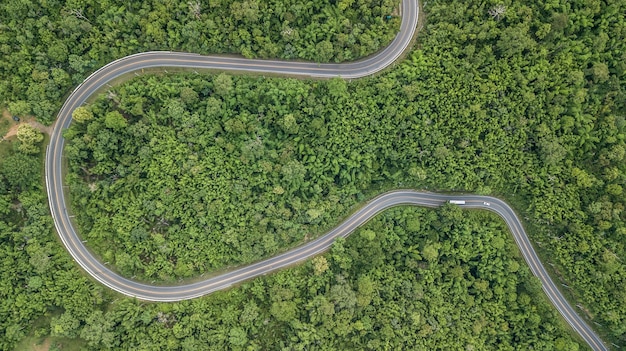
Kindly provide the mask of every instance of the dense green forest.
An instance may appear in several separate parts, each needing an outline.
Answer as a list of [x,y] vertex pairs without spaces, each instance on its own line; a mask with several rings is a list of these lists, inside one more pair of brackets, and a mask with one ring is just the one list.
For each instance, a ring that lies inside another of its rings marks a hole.
[[[102,235],[110,236],[112,262],[125,274],[169,280],[264,256],[327,228],[369,196],[395,186],[501,195],[521,213],[546,262],[555,265],[555,276],[566,284],[585,312],[614,343],[626,345],[626,229],[624,208],[625,158],[626,4],[622,1],[570,1],[497,3],[430,1],[425,7],[428,17],[417,49],[402,64],[380,76],[351,82],[268,79],[221,75],[146,76],[122,85],[77,114],[73,129],[67,132],[73,199],[80,227],[94,249],[106,256]],[[510,242],[498,221],[490,222],[473,214],[466,219],[450,207],[437,212],[414,209],[387,212],[330,253],[304,265],[202,299],[175,304],[144,304],[118,297],[82,276],[54,237],[41,180],[41,161],[34,149],[20,141],[0,160],[1,262],[0,316],[1,348],[11,348],[45,312],[33,334],[80,337],[93,348],[146,349],[248,348],[264,349],[283,344],[288,349],[358,346],[362,348],[489,348],[496,339],[512,349],[575,349],[575,342],[557,326],[553,308],[540,302],[540,293],[521,261],[517,274],[480,270],[510,267],[511,257],[495,249],[494,234]],[[3,68],[2,96],[29,102],[21,104],[48,122],[51,114],[39,113],[24,94],[26,82],[37,77],[25,58]],[[363,308],[358,301],[361,276],[369,277],[377,295]],[[74,81],[114,57],[101,54]],[[460,253],[453,242],[473,239],[470,251]],[[420,219],[410,225],[401,219],[407,212]],[[325,320],[333,334],[317,334]],[[185,250],[188,241],[202,246],[203,250]],[[60,95],[73,83],[50,88]],[[50,112],[63,101],[51,98]],[[310,274],[329,265],[325,274]],[[524,294],[538,306],[530,308]],[[341,294],[357,297],[349,303]],[[465,306],[473,294],[474,307]]]
[[[103,96],[88,109],[90,119],[76,124],[66,136],[71,140],[67,153],[74,176],[73,195],[83,233],[104,260],[114,262],[122,273],[150,279],[184,278],[229,264],[247,262],[266,256],[333,225],[363,199],[380,190],[399,186],[502,194],[519,207],[539,243],[593,318],[618,338],[626,332],[624,245],[625,237],[622,188],[624,184],[624,64],[619,60],[623,46],[619,2],[596,14],[605,31],[577,33],[573,13],[563,28],[558,28],[558,15],[551,14],[544,24],[528,5],[509,9],[500,20],[469,6],[461,12],[467,17],[452,23],[438,21],[447,9],[442,3],[430,7],[430,23],[422,41],[423,46],[398,68],[380,76],[348,83],[340,80],[307,82],[295,80],[218,76],[147,76],[128,83]],[[585,49],[589,37],[598,43],[593,51]]]
[[[55,308],[62,308],[69,311],[81,311],[79,315],[84,317],[96,306],[103,303],[103,287],[93,283],[79,271],[61,245],[56,239],[42,181],[42,161],[39,154],[29,154],[23,150],[21,141],[2,141],[0,145],[1,156],[0,161],[0,350],[10,350],[30,331],[33,321]],[[43,335],[51,333],[49,329]]]
[[88,74],[115,59],[138,52],[153,50],[176,50],[206,54],[225,53],[239,53],[248,58],[268,58],[301,59],[321,62],[353,60],[374,52],[391,41],[399,28],[399,17],[386,18],[398,10],[399,0],[344,0],[340,1],[318,0],[314,1],[284,0],[260,1],[256,0],[166,1],[76,1],[72,0],[54,1],[17,0],[0,2],[0,104],[7,105],[14,115],[34,114],[39,120],[47,124],[52,122],[66,92],[81,82]]
[[[468,215],[455,206],[448,206],[438,211],[415,208],[399,208],[385,212],[346,240],[339,240],[328,253],[299,266],[249,282],[228,291],[181,303],[146,304],[112,295],[108,290],[84,278],[52,236],[52,227],[40,189],[32,186],[21,189],[23,209],[11,215],[27,222],[18,231],[16,222],[0,222],[8,230],[2,230],[2,282],[9,292],[0,302],[4,335],[0,347],[6,350],[23,336],[30,320],[54,305],[63,308],[46,313],[28,339],[31,343],[49,334],[54,337],[53,345],[63,350],[70,340],[80,338],[84,349],[195,350],[204,349],[249,350],[360,349],[375,350],[422,349],[477,350],[505,349],[578,350],[582,345],[571,337],[516,250],[515,246],[502,221],[489,214],[477,212]],[[31,162],[31,176],[39,170],[36,157],[15,155]],[[19,244],[26,249],[14,250]]]

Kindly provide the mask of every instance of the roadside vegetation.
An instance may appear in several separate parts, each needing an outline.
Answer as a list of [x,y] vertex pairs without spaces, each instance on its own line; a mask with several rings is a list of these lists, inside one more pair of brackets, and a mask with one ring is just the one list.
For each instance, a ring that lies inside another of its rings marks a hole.
[[[442,209],[398,208],[387,211],[374,219],[346,240],[339,240],[329,252],[303,264],[241,285],[227,291],[185,302],[151,304],[111,295],[109,291],[81,276],[67,258],[59,244],[49,245],[55,262],[64,262],[61,266],[49,265],[35,273],[26,261],[22,266],[27,274],[40,276],[38,285],[32,277],[23,292],[16,292],[17,301],[28,298],[29,303],[21,305],[21,316],[26,316],[36,306],[44,310],[53,295],[64,310],[47,312],[46,324],[40,320],[21,346],[52,340],[62,349],[72,349],[75,340],[82,340],[82,349],[196,350],[201,349],[256,350],[307,349],[321,347],[336,349],[428,349],[439,348],[465,350],[537,349],[568,350],[586,349],[583,344],[571,336],[555,310],[545,299],[538,283],[517,253],[515,246],[503,223],[493,215],[479,212],[466,213],[453,205]],[[11,328],[14,333],[25,333],[17,328]]]
[[[312,81],[223,75],[147,75],[120,85],[81,111],[67,134],[71,193],[79,227],[89,245],[125,275],[167,281],[194,276],[223,266],[254,260],[310,237],[331,226],[361,202],[384,189],[403,187],[500,195],[512,203],[531,231],[533,242],[541,246],[544,262],[553,265],[590,320],[612,343],[626,345],[626,216],[624,212],[626,100],[625,3],[617,2],[497,3],[428,1],[428,21],[420,36],[420,47],[404,61],[380,76],[354,81]],[[578,342],[566,334],[523,263],[507,248],[512,242],[500,222],[475,213],[459,215],[453,207],[440,210],[398,209],[387,211],[330,252],[307,263],[201,299],[173,304],[143,304],[116,295],[83,277],[55,239],[41,180],[41,159],[16,147],[9,158],[0,160],[2,215],[0,314],[1,348],[9,348],[27,334],[29,324],[54,306],[65,310],[38,334],[85,339],[93,349],[311,348],[327,344],[339,349],[496,348],[576,349]]]
[[138,52],[154,50],[174,50],[206,54],[237,53],[249,58],[265,58],[300,59],[321,62],[337,62],[354,60],[372,53],[388,44],[398,31],[400,18],[396,16],[400,1],[392,0],[373,1],[369,0],[316,1],[284,0],[260,1],[256,0],[168,1],[66,1],[3,1],[0,7],[0,104],[7,106],[11,113],[18,116],[33,115],[44,124],[52,123],[66,93],[81,82],[87,75],[110,61]]
[[[86,123],[75,123],[67,134],[73,196],[81,229],[92,248],[124,274],[152,280],[170,280],[191,277],[222,267],[257,260],[331,227],[361,201],[384,188],[407,187],[500,194],[513,200],[533,231],[533,240],[540,243],[576,296],[590,310],[589,316],[616,336],[624,335],[625,236],[623,188],[624,184],[624,100],[622,63],[613,59],[624,43],[594,32],[570,33],[577,22],[558,28],[557,14],[545,18],[546,23],[521,13],[534,13],[531,7],[508,8],[503,18],[469,7],[462,11],[468,18],[446,23],[443,3],[430,7],[431,24],[423,38],[423,47],[387,74],[348,83],[340,80],[306,82],[298,80],[218,75],[145,76],[121,85],[89,107],[94,117]],[[578,55],[572,51],[588,38],[598,41],[598,50]],[[610,13],[598,13],[599,21],[617,24]],[[551,28],[546,34],[529,28]]]

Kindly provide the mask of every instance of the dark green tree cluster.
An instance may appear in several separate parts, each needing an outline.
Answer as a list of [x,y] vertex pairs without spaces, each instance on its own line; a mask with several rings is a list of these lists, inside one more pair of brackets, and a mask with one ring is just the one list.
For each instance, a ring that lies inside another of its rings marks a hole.
[[50,321],[51,335],[83,338],[86,349],[197,350],[201,349],[240,350],[297,350],[318,349],[403,350],[427,349],[466,350],[579,350],[580,344],[571,336],[553,308],[545,299],[538,283],[516,252],[513,242],[501,220],[492,215],[463,213],[458,207],[450,206],[437,211],[414,208],[400,208],[385,212],[346,240],[339,240],[329,252],[302,265],[246,283],[228,291],[181,303],[147,304],[124,298],[117,300],[106,308],[93,307],[86,315],[67,311]]
[[225,53],[238,53],[250,58],[269,58],[302,59],[320,62],[353,60],[374,52],[389,42],[397,31],[399,19],[385,20],[385,16],[398,9],[399,2],[392,0],[375,1],[367,0],[319,1],[277,0],[269,1],[247,0],[217,0],[208,2],[195,0],[157,1],[41,1],[22,0],[18,1],[3,1],[0,5],[0,105],[5,106],[15,115],[33,115],[46,124],[51,123],[65,93],[80,82],[91,72],[112,60],[137,52],[153,50],[175,50],[208,54]]
[[[626,235],[623,189],[625,185],[626,124],[624,4],[569,3],[492,5],[477,3],[454,4],[441,2],[428,6],[429,20],[422,37],[422,48],[387,74],[350,83],[339,80],[308,82],[288,80],[220,76],[145,77],[116,89],[113,98],[103,98],[91,107],[95,120],[72,130],[69,150],[73,184],[83,231],[104,257],[107,239],[113,247],[120,271],[165,279],[193,275],[221,265],[254,260],[328,228],[361,200],[385,188],[408,187],[467,191],[508,196],[525,218],[534,238],[578,300],[586,306],[585,313],[620,343],[626,334],[625,251]],[[117,110],[129,125],[118,129],[106,127],[106,115]]]
[[[312,236],[335,223],[361,201],[387,188],[406,187],[467,191],[505,196],[527,221],[532,236],[569,290],[611,341],[623,346],[626,337],[625,160],[626,4],[622,1],[558,1],[544,2],[427,2],[428,21],[420,40],[420,50],[386,74],[352,83],[336,80],[321,82],[217,76],[145,77],[122,86],[74,116],[76,123],[68,133],[72,196],[81,231],[104,257],[104,234],[117,250],[110,254],[121,272],[164,280],[190,276],[222,266],[256,259]],[[536,305],[540,292],[520,260],[517,276],[506,274],[516,262],[488,251],[503,245],[490,234],[498,225],[476,228],[447,208],[437,217],[375,223],[308,264],[207,298],[176,304],[140,304],[125,298],[97,309],[93,306],[110,301],[105,290],[83,278],[55,238],[42,187],[40,159],[17,148],[0,161],[0,263],[0,348],[10,349],[37,317],[58,307],[61,312],[36,334],[84,338],[94,349],[173,349],[290,347],[321,348],[327,344],[339,348],[472,348],[499,340],[505,348],[576,349],[576,344],[556,328],[553,309]],[[174,17],[195,9],[189,1],[177,12],[167,5],[134,5],[80,8],[70,4],[57,13],[27,1],[4,2],[0,27],[1,72],[0,95],[16,115],[32,113],[49,122],[63,91],[112,58],[147,49],[172,48],[170,37],[180,39],[182,49],[206,53],[244,50],[194,46],[204,43],[182,34]],[[465,252],[454,244],[478,234],[482,239]],[[403,232],[424,234],[424,239],[384,241]],[[247,14],[245,2],[231,7],[235,13]],[[317,328],[332,328],[332,335],[316,335]],[[67,39],[65,52],[52,44]],[[417,312],[407,320],[403,310]],[[466,229],[456,238],[456,225]],[[383,254],[377,260],[376,242]],[[473,298],[474,309],[464,309]]]
[[[65,135],[69,142],[66,150],[72,172],[69,177],[78,221],[86,238],[103,260],[112,262],[124,274],[149,279],[169,280],[188,277],[233,264],[247,263],[270,255],[334,224],[357,199],[353,197],[371,183],[368,179],[355,183],[364,173],[357,175],[358,162],[344,169],[344,158],[336,159],[330,168],[323,165],[336,156],[332,151],[334,141],[325,142],[319,135],[328,133],[324,117],[327,110],[317,98],[330,94],[325,84],[312,85],[296,80],[270,80],[233,77],[224,74],[216,76],[150,76],[125,85],[74,116],[75,122]],[[304,106],[318,109],[314,116],[301,112]],[[333,81],[329,87],[341,90],[343,81]],[[316,156],[307,156],[315,149],[320,149]],[[84,120],[83,114],[93,116]],[[317,145],[306,145],[313,140]]]
[[40,157],[23,148],[21,142],[3,141],[0,145],[5,153],[0,161],[0,350],[11,350],[30,330],[34,320],[48,313],[55,307],[63,306],[64,312],[61,318],[53,319],[53,326],[45,325],[37,332],[41,335],[48,335],[78,322],[90,314],[93,308],[103,302],[103,288],[92,283],[78,271],[60,243],[55,240],[55,236],[42,181],[42,165]]
[[[625,152],[626,144],[626,30],[626,4],[622,1],[558,1],[554,2],[510,4],[506,6],[465,4],[457,7],[461,16],[451,17],[449,3],[437,3],[429,9],[429,25],[424,44],[440,57],[453,57],[455,64],[445,59],[436,60],[425,50],[414,57],[415,66],[422,74],[406,68],[403,75],[407,82],[414,80],[405,91],[418,99],[435,99],[442,102],[435,109],[418,110],[418,114],[436,113],[432,123],[446,125],[444,134],[450,137],[443,147],[465,160],[461,154],[473,156],[474,172],[462,172],[464,176],[484,178],[486,189],[505,194],[518,193],[524,198],[518,202],[527,215],[536,240],[573,290],[574,297],[590,308],[583,313],[596,320],[623,344],[626,339],[626,219],[623,189],[626,182]],[[457,88],[458,80],[442,79],[436,89],[421,77],[428,75],[453,76],[454,72],[467,82],[462,85],[474,87],[475,94],[465,94]],[[478,125],[498,120],[503,130],[496,133],[485,133]],[[497,171],[479,166],[482,159],[500,163]],[[464,118],[474,122],[473,128],[463,128],[456,122]],[[515,165],[516,171],[505,171],[503,164]],[[460,93],[467,99],[463,102],[454,96]],[[470,130],[474,135],[468,137],[464,130]]]
[[[113,349],[178,350],[218,349],[233,350],[265,350],[326,348],[349,349],[413,349],[417,348],[482,349],[522,348],[575,350],[580,346],[566,331],[550,305],[543,299],[541,290],[519,257],[501,221],[478,213],[468,216],[452,205],[439,211],[411,208],[388,211],[350,237],[335,244],[330,252],[301,265],[204,298],[179,303],[147,304],[113,295],[105,288],[83,276],[54,236],[40,177],[42,164],[36,156],[23,152],[17,146],[0,163],[0,248],[2,256],[0,271],[0,350],[10,350],[27,334],[36,338],[51,337],[77,339],[89,350]],[[28,330],[35,320],[38,326],[35,330]]]

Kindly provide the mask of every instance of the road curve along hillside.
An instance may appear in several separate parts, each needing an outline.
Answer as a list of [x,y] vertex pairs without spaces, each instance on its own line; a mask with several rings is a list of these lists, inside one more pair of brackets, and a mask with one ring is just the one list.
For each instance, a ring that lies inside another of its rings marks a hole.
[[50,208],[56,229],[63,243],[75,261],[90,275],[105,286],[125,295],[148,301],[163,302],[179,301],[199,297],[255,277],[269,273],[302,261],[327,250],[337,237],[345,237],[378,213],[393,206],[406,205],[437,207],[451,200],[459,200],[463,208],[481,208],[495,212],[505,220],[533,273],[540,279],[544,292],[565,319],[593,350],[607,350],[601,340],[593,331],[576,313],[553,283],[535,252],[519,220],[512,209],[504,202],[495,198],[469,195],[465,196],[453,196],[404,190],[393,191],[382,195],[370,201],[349,218],[320,238],[285,253],[200,282],[178,286],[153,286],[130,280],[118,275],[101,263],[87,250],[71,223],[66,207],[63,185],[62,153],[65,141],[61,133],[70,126],[72,111],[83,104],[86,99],[112,80],[124,74],[147,68],[160,67],[174,67],[283,74],[294,76],[327,78],[340,77],[348,79],[364,77],[377,73],[394,63],[409,46],[417,28],[419,9],[417,0],[401,0],[402,19],[400,31],[390,45],[376,54],[365,59],[344,64],[324,64],[267,60],[254,60],[235,57],[209,56],[187,53],[157,51],[134,54],[109,63],[85,79],[69,96],[60,110],[46,153],[45,176]]

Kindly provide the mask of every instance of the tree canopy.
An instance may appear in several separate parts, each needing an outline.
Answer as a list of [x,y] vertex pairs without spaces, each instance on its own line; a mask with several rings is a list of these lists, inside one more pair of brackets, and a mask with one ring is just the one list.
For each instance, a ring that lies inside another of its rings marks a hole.
[[242,1],[236,0],[200,1],[175,0],[166,2],[155,0],[136,2],[87,0],[83,1],[5,1],[0,4],[0,68],[0,105],[7,106],[11,113],[18,116],[33,115],[46,125],[54,121],[54,114],[61,105],[64,93],[81,82],[91,72],[111,61],[133,53],[154,50],[174,50],[207,54],[236,53],[249,58],[268,58],[301,59],[322,62],[337,62],[354,60],[374,52],[390,42],[398,30],[400,18],[382,19],[399,7],[399,0],[355,0],[339,3],[330,0],[304,1],[300,0]]
[[[146,75],[118,86],[86,108],[94,117],[67,130],[68,180],[78,227],[90,247],[123,274],[140,279],[171,281],[269,255],[324,231],[368,198],[387,189],[403,187],[500,195],[519,212],[544,261],[582,312],[608,341],[624,346],[626,332],[624,174],[626,114],[624,84],[626,64],[623,2],[564,1],[495,3],[438,1],[424,4],[428,19],[419,37],[419,49],[384,74],[357,81],[313,81],[222,75]],[[11,349],[27,335],[81,339],[87,349],[310,349],[327,347],[338,349],[542,349],[573,350],[583,347],[565,331],[523,262],[512,252],[510,240],[500,220],[448,206],[439,210],[399,209],[388,211],[311,262],[197,300],[171,304],[145,304],[119,296],[83,276],[55,237],[43,187],[41,153],[27,153],[2,141],[0,164],[0,349]],[[161,48],[175,48],[203,53],[238,51],[248,56],[299,58],[298,40],[313,52],[326,41],[352,47],[357,43],[336,30],[331,38],[306,35],[293,22],[314,17],[298,15],[308,7],[269,5],[284,17],[271,16],[286,44],[274,54],[248,43],[259,37],[246,26],[265,23],[264,2],[242,1],[216,12],[227,2],[101,5],[79,8],[70,3],[57,12],[58,2],[9,2],[2,3],[0,96],[12,114],[34,114],[49,123],[64,94],[100,65],[131,52]],[[198,30],[218,33],[221,27],[237,28],[236,37],[215,34],[198,41]],[[337,8],[369,11],[357,2],[339,1]],[[233,14],[232,26],[211,19],[227,12]]]

